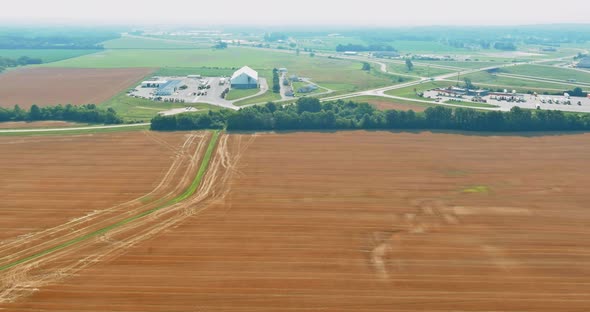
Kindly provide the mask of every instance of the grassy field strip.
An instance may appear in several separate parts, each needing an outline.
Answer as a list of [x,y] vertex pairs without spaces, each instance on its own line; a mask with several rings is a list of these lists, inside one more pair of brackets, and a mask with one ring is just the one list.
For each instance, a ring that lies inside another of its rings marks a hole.
[[504,77],[520,79],[527,80],[536,81],[540,81],[550,83],[565,85],[577,85],[585,87],[590,87],[590,83],[580,82],[579,81],[573,82],[569,82],[561,80],[549,78],[546,78],[530,76],[514,74],[497,74],[497,76]]
[[0,135],[9,135],[32,134],[56,134],[54,133],[64,134],[64,132],[86,133],[91,132],[108,132],[108,130],[118,130],[130,128],[145,128],[149,127],[150,123],[139,123],[135,124],[125,124],[117,125],[99,126],[77,127],[51,128],[29,129],[0,129]]
[[146,211],[134,216],[125,219],[111,225],[77,238],[72,239],[59,245],[38,253],[4,265],[0,266],[0,272],[11,268],[18,265],[47,255],[92,238],[103,234],[134,221],[154,213],[160,210],[182,201],[194,194],[200,184],[203,177],[207,170],[220,133],[219,131],[215,131],[212,136],[196,176],[189,188],[182,194],[159,207]]

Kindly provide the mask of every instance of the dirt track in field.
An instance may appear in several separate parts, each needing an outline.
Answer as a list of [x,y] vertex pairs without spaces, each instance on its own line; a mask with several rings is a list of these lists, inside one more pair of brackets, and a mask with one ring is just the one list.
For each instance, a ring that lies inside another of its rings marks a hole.
[[[537,137],[515,137],[369,132],[227,135],[221,141],[208,178],[203,187],[212,199],[183,206],[193,213],[131,248],[122,232],[104,239],[126,247],[71,276],[46,283],[29,297],[21,297],[12,303],[0,304],[9,311],[588,311],[590,304],[590,258],[588,192],[590,169],[587,165],[590,134]],[[159,221],[172,219],[163,214]]]
[[82,104],[99,104],[109,99],[130,87],[139,80],[154,70],[147,68],[103,69],[50,68],[24,68],[0,74],[0,107],[13,107],[16,103],[22,108],[28,108],[33,104],[40,106],[47,106],[60,104],[64,105],[69,104],[77,105]]

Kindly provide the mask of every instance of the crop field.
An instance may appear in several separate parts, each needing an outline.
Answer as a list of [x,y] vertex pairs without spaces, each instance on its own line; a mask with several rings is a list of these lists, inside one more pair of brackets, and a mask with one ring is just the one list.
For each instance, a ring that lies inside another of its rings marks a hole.
[[101,50],[79,50],[45,49],[0,49],[0,57],[12,58],[13,59],[18,59],[19,57],[26,56],[33,58],[38,58],[42,59],[43,63],[48,63],[67,59],[89,54],[95,53]]
[[62,68],[26,68],[10,71],[0,75],[0,107],[11,107],[17,104],[23,108],[27,108],[34,104],[41,106],[64,104],[99,104],[132,86],[153,70],[146,68],[110,69],[84,69]]
[[3,199],[0,220],[0,239],[16,238],[21,235],[44,230],[67,221],[72,218],[80,217],[98,210],[106,209],[133,200],[150,192],[161,181],[186,139],[184,133],[127,132],[110,134],[69,136],[31,137],[24,138],[12,137],[0,137],[0,195]]
[[[207,177],[220,177],[212,193],[219,194],[205,206],[198,202],[188,205],[182,221],[170,225],[158,235],[147,235],[142,241],[130,245],[127,234],[118,232],[87,243],[100,253],[122,245],[124,250],[102,258],[94,252],[89,264],[71,274],[57,261],[53,268],[61,274],[37,284],[31,271],[18,271],[11,277],[26,280],[10,294],[17,295],[32,287],[39,288],[0,304],[0,308],[10,311],[268,311],[284,310],[295,311],[587,311],[590,301],[588,284],[590,249],[586,185],[590,182],[590,169],[586,165],[589,134],[528,137],[417,133],[365,132],[309,133],[240,135],[222,135]],[[151,222],[167,224],[168,214],[164,212]],[[77,256],[90,252],[82,247]],[[143,226],[131,229],[143,234]]]

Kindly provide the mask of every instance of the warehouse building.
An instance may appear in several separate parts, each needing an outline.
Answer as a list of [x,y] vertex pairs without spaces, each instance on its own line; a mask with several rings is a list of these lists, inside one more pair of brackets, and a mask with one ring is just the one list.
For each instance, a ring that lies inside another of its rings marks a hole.
[[254,70],[247,66],[244,66],[233,74],[230,80],[232,89],[251,89],[258,88],[258,73]]
[[141,87],[146,88],[158,88],[162,85],[166,84],[169,81],[163,80],[153,80],[149,81],[144,81],[141,83]]
[[170,96],[174,94],[177,91],[181,84],[181,80],[171,80],[159,86],[155,94],[158,96]]

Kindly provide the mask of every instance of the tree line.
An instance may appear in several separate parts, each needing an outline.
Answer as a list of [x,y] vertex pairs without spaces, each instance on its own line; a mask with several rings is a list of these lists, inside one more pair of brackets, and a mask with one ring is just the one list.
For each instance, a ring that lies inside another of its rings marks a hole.
[[248,107],[237,111],[227,110],[205,114],[189,113],[173,116],[158,116],[153,119],[151,127],[154,130],[191,130],[213,128],[241,131],[262,130],[298,130],[347,129],[434,129],[480,131],[557,131],[590,130],[590,114],[578,114],[544,110],[525,110],[515,106],[510,112],[490,111],[480,111],[467,108],[457,108],[453,109],[442,106],[430,107],[423,112],[390,110],[381,111],[366,103],[358,103],[350,101],[340,101],[321,103],[318,99],[305,97],[298,100],[295,105],[280,105],[270,102],[265,105]]
[[0,122],[9,121],[30,121],[53,120],[58,120],[91,123],[116,124],[124,123],[122,118],[118,116],[115,110],[111,108],[104,110],[100,109],[94,104],[89,104],[76,106],[69,104],[65,106],[60,105],[54,106],[40,107],[33,104],[29,110],[22,109],[17,104],[12,108],[0,108]]
[[277,68],[274,68],[272,72],[273,72],[273,74],[272,89],[273,93],[280,93],[280,80],[278,70]]
[[22,56],[17,59],[14,59],[0,56],[0,72],[2,72],[5,68],[12,67],[22,66],[34,64],[41,64],[43,63],[42,59],[38,58],[33,58],[26,56]]

